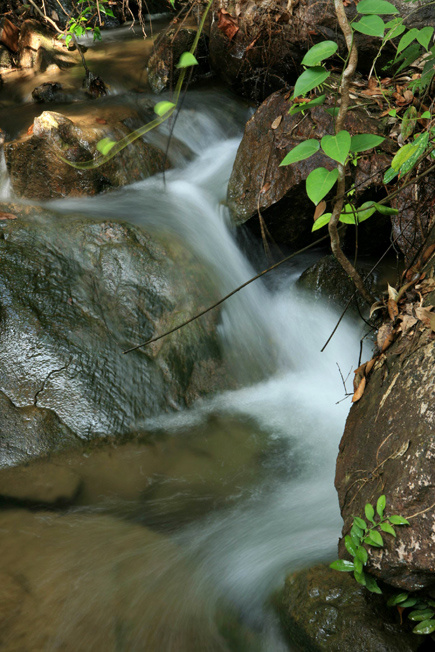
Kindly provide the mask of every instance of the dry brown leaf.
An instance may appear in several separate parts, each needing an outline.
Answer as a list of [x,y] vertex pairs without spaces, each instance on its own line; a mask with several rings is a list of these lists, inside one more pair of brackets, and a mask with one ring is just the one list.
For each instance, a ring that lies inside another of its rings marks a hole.
[[415,308],[415,314],[418,319],[423,322],[424,325],[430,328],[435,332],[435,313],[432,313],[433,306],[424,307],[420,306]]
[[365,374],[367,376],[369,374],[373,367],[377,359],[378,358],[373,358],[366,363]]
[[399,313],[398,307],[396,301],[392,299],[389,299],[387,303],[387,308],[389,316],[391,320],[391,321],[395,321]]
[[326,203],[323,199],[316,207],[313,220],[316,221],[325,211],[326,207]]
[[403,94],[404,96],[405,101],[409,103],[413,101],[414,96],[411,90],[405,90]]
[[407,314],[403,315],[400,315],[399,318],[401,321],[399,328],[399,332],[405,333],[411,329],[417,323],[417,319],[410,315],[405,315]]
[[279,126],[280,125],[282,120],[282,116],[281,115],[276,118],[275,119],[272,123],[271,128],[274,130],[276,130]]
[[422,258],[422,262],[423,264],[426,263],[435,251],[435,244],[433,244],[428,247],[427,247],[423,253]]
[[397,301],[398,295],[398,291],[394,288],[388,283],[388,292],[389,300]]
[[265,194],[270,189],[271,185],[271,183],[270,182],[266,182],[262,188],[260,192],[260,194]]
[[377,336],[377,344],[381,352],[383,352],[392,344],[394,337],[392,324],[388,323],[384,324],[379,328]]
[[98,117],[97,116],[96,121],[99,124],[103,124],[103,125],[107,124],[107,120],[106,120],[103,118]]
[[370,309],[370,310],[369,318],[371,318],[374,312],[380,309],[385,307],[385,304],[382,302],[376,302],[374,303],[373,303]]
[[218,12],[218,29],[222,31],[227,37],[231,41],[237,33],[239,29],[236,18],[232,16],[224,9],[220,9]]
[[435,279],[433,278],[428,278],[424,280],[423,281],[423,282],[415,286],[415,289],[423,294],[428,294],[435,290]]
[[27,134],[30,135],[34,134],[33,133],[34,127],[33,123],[32,123],[27,130]]
[[0,211],[0,220],[13,220],[17,219],[17,216],[11,213],[4,212]]
[[352,402],[354,403],[360,400],[363,395],[365,389],[366,383],[366,379],[367,378],[363,377],[360,382],[357,389],[354,394],[352,398]]

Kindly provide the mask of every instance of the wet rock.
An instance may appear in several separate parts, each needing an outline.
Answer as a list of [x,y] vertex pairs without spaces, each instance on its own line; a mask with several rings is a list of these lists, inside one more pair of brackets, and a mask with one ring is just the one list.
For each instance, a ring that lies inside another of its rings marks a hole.
[[14,64],[12,57],[10,53],[6,47],[2,46],[0,46],[0,69],[10,69],[15,67]]
[[19,407],[32,405],[52,409],[72,431],[83,439],[105,436],[112,437],[128,433],[138,419],[186,405],[187,398],[192,396],[190,383],[194,374],[196,391],[200,395],[197,371],[199,361],[214,361],[217,379],[214,385],[207,379],[203,395],[211,386],[215,392],[227,381],[222,369],[222,358],[216,331],[217,315],[210,315],[150,347],[122,356],[123,351],[174,325],[215,299],[204,271],[187,250],[171,238],[158,241],[141,229],[121,223],[88,220],[69,215],[63,217],[45,210],[6,205],[7,211],[19,216],[15,221],[2,222],[1,242],[2,274],[0,279],[1,315],[0,389]]
[[385,596],[372,594],[356,582],[351,574],[334,571],[322,564],[311,568],[293,573],[286,578],[284,587],[274,598],[275,607],[278,611],[283,628],[292,646],[296,644],[303,650],[315,652],[364,652],[370,650],[382,652],[412,652],[418,649],[421,644],[421,637],[414,635],[405,627],[400,624],[397,612],[387,607]]
[[27,134],[5,145],[5,157],[13,191],[17,197],[45,200],[51,198],[70,196],[92,195],[145,178],[164,170],[165,156],[161,150],[139,139],[120,152],[115,158],[98,168],[87,170],[78,170],[59,159],[57,153],[73,162],[86,161],[98,156],[97,143],[104,138],[117,141],[132,132],[123,122],[133,116],[131,112],[122,110],[117,115],[116,110],[106,114],[100,111],[94,116],[90,113],[72,120],[59,113],[45,111],[33,121],[33,134]]
[[[176,68],[182,54],[191,48],[196,35],[196,30],[189,28],[181,28],[172,25],[168,30],[162,33],[156,40],[147,67],[149,84],[154,93],[160,93],[165,90],[174,88],[180,75],[180,70]],[[208,45],[206,36],[202,34],[199,41],[196,54],[198,65],[193,67],[190,82],[196,81],[201,77],[210,73],[208,61]],[[186,77],[190,78],[190,72],[188,71]]]
[[[239,225],[248,221],[248,226],[256,235],[260,233],[258,211],[260,210],[268,230],[275,242],[293,247],[302,246],[316,239],[311,232],[315,207],[306,195],[305,181],[310,172],[320,166],[332,170],[337,164],[320,150],[308,159],[289,166],[279,167],[286,154],[299,143],[309,138],[321,139],[324,135],[333,133],[333,119],[322,106],[314,108],[302,121],[299,113],[292,117],[288,113],[289,107],[288,96],[283,90],[273,94],[264,101],[246,125],[244,135],[238,150],[228,186],[228,203],[234,222]],[[361,133],[380,133],[382,125],[359,110],[349,111],[344,127],[352,134]],[[375,175],[372,183],[374,188],[381,182],[381,175]],[[360,176],[360,181],[367,180],[367,169]],[[365,160],[374,156],[361,158],[362,166]],[[363,184],[362,191],[367,191]],[[279,125],[275,126],[280,117]]]
[[18,51],[19,29],[6,17],[0,18],[0,43],[7,47],[11,52],[15,53]]
[[[213,6],[213,17],[210,33],[210,59],[213,70],[236,91],[259,101],[263,100],[272,92],[284,86],[294,85],[296,79],[303,69],[300,65],[304,55],[314,44],[326,39],[338,42],[340,55],[345,55],[345,44],[336,19],[333,0],[318,1],[314,0],[277,0],[245,0],[241,2],[234,0],[215,0]],[[410,15],[406,23],[408,27],[435,26],[435,18],[430,7],[420,7],[416,10],[401,0],[392,0],[393,4],[399,7],[403,16]],[[365,35],[356,34],[359,53],[358,62],[360,71],[367,72],[379,50],[379,40]],[[394,56],[394,47],[388,42],[378,63],[380,67]],[[355,3],[349,3],[345,10],[351,21],[356,15]]]
[[228,648],[216,625],[216,607],[210,597],[210,587],[192,582],[192,569],[178,548],[163,536],[140,526],[96,514],[55,515],[44,512],[31,513],[24,510],[14,510],[0,514],[1,539],[0,544],[0,637],[3,651],[57,649],[72,652],[81,649],[114,652],[121,650],[159,652],[163,650],[225,652]]
[[358,292],[353,299],[356,290],[354,284],[337,261],[331,254],[323,257],[304,272],[299,279],[297,285],[315,295],[315,299],[320,299],[333,306],[343,309],[352,301],[351,307],[354,307],[356,301],[361,309],[366,309],[366,304]]
[[[4,392],[0,392],[0,467],[22,463],[34,457],[61,450],[65,448],[74,448],[77,444],[77,439],[74,434],[58,417],[52,410],[38,407],[32,403],[22,407],[16,407]],[[14,491],[21,492],[20,480],[10,488],[12,495]]]
[[41,103],[58,102],[63,100],[59,98],[60,92],[62,89],[62,84],[55,82],[49,82],[41,84],[32,91],[32,97],[35,102]]
[[40,72],[45,72],[50,65],[57,65],[60,69],[72,66],[80,62],[78,53],[69,51],[57,37],[57,33],[33,19],[29,19],[24,21],[21,27],[18,48],[19,61],[22,68],[35,68]]
[[[415,321],[380,358],[371,372],[362,398],[352,406],[340,445],[335,481],[344,522],[343,535],[348,534],[354,515],[363,515],[365,502],[374,503],[381,494],[386,494],[386,515],[397,514],[409,519],[410,526],[397,528],[397,539],[385,534],[383,548],[369,549],[369,568],[373,574],[394,586],[411,591],[435,587],[433,560],[435,555],[434,526],[434,511],[435,495],[433,479],[433,460],[435,453],[435,388],[433,380],[435,361],[435,339],[433,329],[422,321]],[[434,272],[435,262],[433,257],[425,269],[429,279]],[[435,305],[435,291],[426,297],[426,305]],[[340,553],[345,556],[344,546],[341,540]],[[435,231],[431,240],[435,243]]]

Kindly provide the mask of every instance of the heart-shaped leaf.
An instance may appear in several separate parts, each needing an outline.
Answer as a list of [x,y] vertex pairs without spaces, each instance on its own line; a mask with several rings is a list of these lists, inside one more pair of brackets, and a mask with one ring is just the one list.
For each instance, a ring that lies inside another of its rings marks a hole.
[[175,104],[171,102],[167,101],[162,101],[157,103],[154,107],[154,111],[157,115],[162,116],[164,116],[168,111],[174,107],[175,107]]
[[108,154],[112,148],[116,145],[116,141],[111,140],[111,139],[106,137],[99,141],[96,146],[97,150],[104,156]]
[[332,215],[332,213],[324,213],[315,221],[312,228],[312,232],[313,232],[321,228],[327,224],[328,224]]
[[306,179],[306,188],[307,194],[311,201],[316,205],[325,197],[332,188],[336,182],[338,177],[338,170],[336,169],[329,171],[326,168],[320,167],[312,171]]
[[419,34],[419,30],[416,28],[412,28],[403,35],[399,42],[396,53],[396,56],[402,51],[407,48],[414,39],[416,39]]
[[285,157],[281,162],[279,166],[286,166],[291,164],[308,158],[320,149],[320,145],[318,141],[314,139],[309,139],[295,146]]
[[434,31],[433,27],[428,26],[419,30],[418,34],[416,37],[417,41],[427,50],[428,50],[429,44],[433,35]]
[[396,14],[400,12],[394,5],[389,2],[385,0],[361,0],[356,6],[358,13],[363,14],[374,14],[378,15],[385,14]]
[[321,146],[326,155],[342,164],[344,164],[351,147],[351,137],[348,131],[343,130],[334,136],[328,135],[323,137],[321,141]]
[[334,54],[338,49],[338,44],[332,41],[323,41],[313,46],[308,52],[307,52],[302,61],[302,64],[306,66],[318,66],[324,59],[328,58]]
[[329,77],[330,73],[321,66],[317,66],[308,69],[301,74],[297,80],[294,89],[293,97],[304,95],[314,88],[321,84]]
[[181,56],[179,62],[176,66],[178,69],[190,67],[198,64],[198,62],[195,56],[190,52],[184,52]]
[[368,35],[382,38],[384,34],[385,24],[381,18],[377,15],[364,15],[359,22],[352,24],[353,29],[361,33]]
[[353,153],[359,152],[366,151],[375,147],[381,144],[386,138],[372,134],[358,134],[351,137],[351,142],[350,151]]

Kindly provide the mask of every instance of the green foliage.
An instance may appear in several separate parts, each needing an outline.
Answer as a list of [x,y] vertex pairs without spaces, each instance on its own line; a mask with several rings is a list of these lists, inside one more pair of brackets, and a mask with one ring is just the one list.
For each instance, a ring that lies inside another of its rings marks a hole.
[[293,97],[302,96],[323,83],[329,77],[330,73],[322,66],[314,66],[316,67],[309,68],[302,73],[296,82],[294,89]]
[[166,101],[162,101],[157,103],[154,107],[154,112],[159,116],[164,116],[169,111],[174,108],[175,108],[175,104],[172,102]]
[[322,61],[334,55],[338,49],[337,43],[330,41],[324,41],[315,45],[307,52],[302,61],[302,64],[306,66],[319,66]]
[[312,202],[316,205],[324,198],[336,183],[338,176],[338,170],[336,169],[329,171],[326,168],[320,167],[310,173],[306,180],[306,189],[308,196]]
[[[384,516],[384,512],[386,505],[386,495],[381,495],[378,499],[375,507],[368,502],[365,506],[365,520],[359,517],[354,517],[350,532],[345,538],[344,542],[347,552],[354,558],[352,563],[345,560],[337,560],[330,564],[330,568],[344,572],[353,572],[356,581],[374,593],[383,593],[374,578],[367,574],[364,569],[368,562],[370,556],[365,546],[380,548],[384,546],[384,540],[379,530],[396,537],[396,533],[392,525],[410,525],[406,518],[396,515],[388,517]],[[408,593],[403,593],[394,597],[394,602],[390,600],[388,604],[392,605],[400,604],[408,599]]]
[[66,28],[66,35],[60,35],[59,38],[65,38],[65,43],[68,46],[74,37],[79,38],[87,33],[91,32],[94,40],[101,40],[100,26],[94,23],[98,16],[108,17],[106,16],[114,17],[113,12],[108,5],[110,0],[98,0],[98,6],[96,0],[78,0],[77,4],[83,6],[78,15],[69,19]]
[[196,58],[193,53],[189,52],[184,52],[181,56],[179,62],[176,66],[178,69],[187,68],[196,65],[198,65],[198,62]]

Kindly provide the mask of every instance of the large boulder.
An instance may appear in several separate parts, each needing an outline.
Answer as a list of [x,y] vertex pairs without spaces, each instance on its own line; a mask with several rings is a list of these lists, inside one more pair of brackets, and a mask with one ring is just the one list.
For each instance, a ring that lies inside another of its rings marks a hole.
[[[291,149],[308,138],[320,139],[325,135],[334,133],[333,119],[323,106],[314,108],[302,120],[300,114],[289,115],[288,93],[279,90],[264,101],[246,125],[244,135],[238,150],[228,186],[228,204],[234,221],[237,225],[247,222],[250,229],[256,233],[260,233],[259,216],[260,211],[270,234],[277,243],[296,247],[312,241],[311,229],[313,224],[314,206],[307,196],[305,188],[305,181],[310,172],[320,166],[332,170],[337,164],[320,150],[309,158],[292,165],[280,167],[281,161]],[[379,170],[390,159],[385,153],[377,163],[368,164],[367,160],[379,157],[369,154],[359,159],[357,167],[351,172],[358,175],[359,191],[367,192],[367,178],[374,190],[382,184],[382,175],[372,168],[377,165]],[[357,109],[348,112],[344,126],[351,134],[364,133],[382,134],[383,124]],[[361,225],[362,232],[367,222]]]
[[[213,69],[236,91],[260,101],[276,90],[286,85],[292,85],[302,71],[301,62],[304,55],[314,44],[326,39],[338,42],[340,55],[345,55],[345,45],[335,14],[333,0],[318,1],[314,0],[214,0],[212,21],[210,33],[210,59]],[[402,16],[408,16],[407,27],[435,26],[435,16],[431,6],[421,6],[416,8],[403,0],[390,0],[400,9]],[[359,56],[359,70],[368,71],[375,56],[379,54],[380,39],[356,33]],[[395,55],[394,46],[387,42],[381,53],[380,67]],[[350,21],[356,16],[356,5],[349,2],[345,8]]]
[[60,113],[45,111],[35,119],[29,133],[5,144],[4,151],[12,189],[15,196],[41,200],[69,196],[91,195],[146,178],[168,167],[164,152],[139,138],[128,147],[124,148],[115,158],[100,167],[88,170],[79,170],[60,160],[58,154],[73,162],[87,161],[100,156],[97,146],[99,141],[105,138],[117,141],[131,133],[132,129],[126,125],[134,118],[139,119],[130,109],[114,108],[107,110],[90,111],[80,116],[74,116],[73,120]]
[[18,55],[21,68],[34,68],[41,72],[45,72],[50,65],[57,65],[60,69],[70,67],[80,62],[78,51],[69,51],[65,46],[63,41],[59,40],[55,31],[42,24],[38,21],[33,19],[29,19],[24,21],[21,27],[18,45]]
[[[124,355],[123,351],[175,325],[216,299],[203,268],[177,241],[170,238],[158,241],[139,228],[116,222],[92,221],[71,216],[63,217],[45,210],[6,205],[7,212],[16,214],[19,219],[1,222],[0,246],[2,262],[0,285],[0,335],[2,342],[0,357],[0,388],[17,408],[32,406],[53,410],[75,436],[85,439],[126,434],[137,420],[185,405],[200,396],[228,385],[228,375],[223,372],[220,348],[215,328],[217,315],[213,313],[149,347]],[[47,453],[47,444],[38,442],[27,450],[28,456]],[[2,465],[16,462],[12,439],[9,443],[11,458],[5,445]]]
[[412,634],[409,629],[400,624],[397,611],[387,607],[385,597],[372,594],[356,582],[351,574],[335,572],[323,564],[308,569],[295,572],[287,577],[283,588],[274,596],[274,604],[279,614],[282,625],[292,648],[296,643],[299,649],[314,652],[366,652],[370,650],[378,652],[415,652],[421,644],[421,637]]
[[[343,535],[348,535],[354,516],[364,516],[365,503],[374,503],[381,494],[386,494],[386,515],[398,514],[408,519],[410,525],[397,528],[397,538],[385,533],[383,548],[369,548],[369,570],[384,581],[406,590],[435,589],[435,575],[433,561],[435,554],[434,520],[435,500],[433,458],[435,454],[435,387],[433,378],[435,363],[435,314],[431,306],[435,306],[435,256],[433,252],[414,291],[409,290],[399,307],[400,313],[395,321],[386,322],[378,334],[378,344],[384,351],[378,355],[372,371],[367,372],[367,383],[361,399],[352,406],[340,446],[335,479],[343,520]],[[341,557],[346,555],[342,540],[340,546]],[[397,340],[387,348],[394,334]],[[435,230],[432,230],[432,243],[435,244]],[[426,249],[429,256],[434,247]]]

